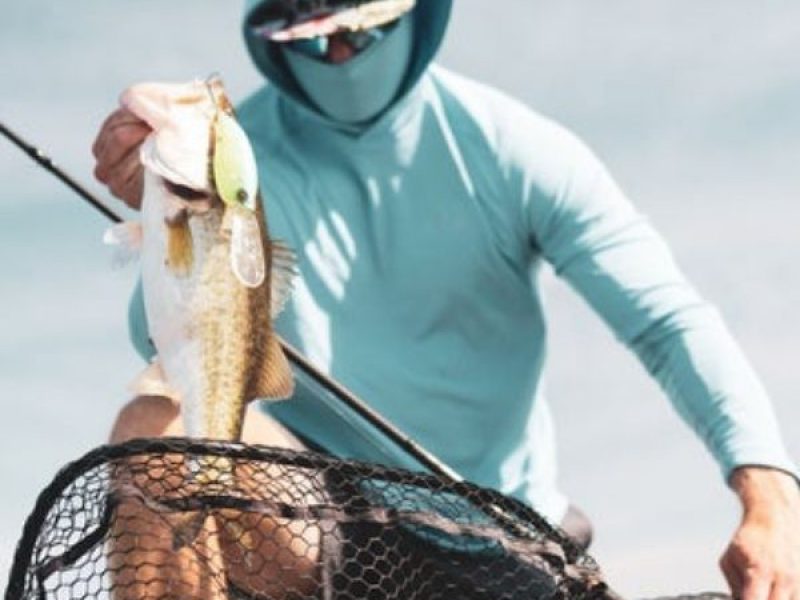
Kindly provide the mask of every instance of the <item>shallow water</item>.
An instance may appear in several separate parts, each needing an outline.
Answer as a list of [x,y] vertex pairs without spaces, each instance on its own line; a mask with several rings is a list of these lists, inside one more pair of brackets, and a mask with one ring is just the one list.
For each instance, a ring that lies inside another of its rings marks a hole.
[[[680,262],[705,295],[716,301],[766,381],[795,457],[800,451],[800,384],[796,366],[800,336],[799,206],[800,82],[794,58],[800,53],[800,8],[787,1],[770,0],[756,7],[742,0],[702,4],[681,0],[583,2],[506,0],[506,16],[487,14],[480,0],[460,0],[442,61],[446,64],[498,86],[578,130],[603,156],[628,192],[669,239]],[[37,494],[62,464],[105,440],[112,417],[125,400],[127,383],[140,366],[125,338],[125,304],[134,271],[113,272],[100,240],[105,222],[6,143],[0,141],[0,175],[5,186],[0,198],[0,390],[5,416],[0,423],[0,478],[8,491],[0,505],[0,577],[6,570],[23,521]],[[551,349],[549,392],[559,425],[564,486],[597,523],[595,554],[618,589],[629,596],[655,596],[690,590],[723,589],[715,564],[737,519],[737,506],[702,447],[672,413],[657,388],[566,286],[548,279]],[[238,40],[238,11],[216,3],[144,0],[115,2],[26,0],[5,8],[0,30],[0,118],[43,146],[64,166],[92,187],[90,146],[95,130],[125,84],[142,79],[185,79],[219,70],[235,97],[242,97],[259,82]]]

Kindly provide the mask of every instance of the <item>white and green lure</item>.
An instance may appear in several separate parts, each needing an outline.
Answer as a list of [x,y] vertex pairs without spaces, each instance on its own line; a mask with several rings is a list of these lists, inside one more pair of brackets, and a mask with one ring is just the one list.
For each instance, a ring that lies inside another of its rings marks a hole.
[[230,249],[231,267],[236,277],[243,285],[253,288],[260,286],[266,278],[266,263],[257,207],[258,199],[258,173],[255,157],[247,136],[235,119],[222,109],[218,109],[213,124],[213,140],[212,173],[216,192],[225,205],[225,215],[223,219],[223,228],[230,236]]

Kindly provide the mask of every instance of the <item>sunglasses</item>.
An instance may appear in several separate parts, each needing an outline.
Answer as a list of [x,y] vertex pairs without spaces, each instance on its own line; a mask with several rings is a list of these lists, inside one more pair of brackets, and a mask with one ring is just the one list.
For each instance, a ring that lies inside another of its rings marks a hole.
[[371,44],[370,32],[395,21],[414,8],[417,0],[275,0],[263,4],[251,14],[248,20],[248,26],[255,35],[274,42],[295,42],[299,40],[312,40],[339,33],[356,34],[369,34],[365,37],[353,36],[354,48],[357,43]]
[[[344,31],[333,34],[340,40],[344,42],[352,49],[354,54],[358,54],[374,43],[385,37],[388,32],[393,28],[397,21],[392,21],[391,23],[370,29],[355,31]],[[323,60],[328,56],[331,36],[319,36],[314,38],[294,40],[288,44],[295,50],[316,59]]]

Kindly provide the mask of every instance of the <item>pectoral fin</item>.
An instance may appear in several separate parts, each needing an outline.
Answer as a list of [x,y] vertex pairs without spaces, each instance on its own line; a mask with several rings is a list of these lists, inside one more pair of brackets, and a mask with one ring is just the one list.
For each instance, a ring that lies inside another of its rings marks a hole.
[[293,281],[297,274],[295,253],[286,245],[279,241],[272,241],[271,246],[271,255],[272,261],[270,301],[270,310],[271,318],[275,319],[282,311],[293,289]]
[[194,514],[182,515],[178,521],[173,527],[172,549],[175,553],[185,547],[191,546],[200,534],[209,515],[207,511],[200,511]]
[[116,246],[113,261],[114,268],[120,268],[137,259],[141,250],[143,239],[143,231],[141,223],[137,222],[122,222],[106,230],[103,237],[104,244],[109,245]]
[[288,398],[294,393],[294,380],[290,366],[276,335],[270,334],[267,345],[267,350],[263,361],[257,374],[257,378],[251,399],[280,400]]

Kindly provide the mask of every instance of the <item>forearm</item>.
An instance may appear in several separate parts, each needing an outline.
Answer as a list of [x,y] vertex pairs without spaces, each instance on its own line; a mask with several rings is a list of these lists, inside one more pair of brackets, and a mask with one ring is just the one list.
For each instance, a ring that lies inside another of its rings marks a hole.
[[796,467],[786,452],[772,405],[758,377],[720,318],[711,307],[699,305],[693,308],[676,311],[670,318],[662,319],[633,344],[633,348],[652,375],[656,378],[671,400],[676,409],[704,442],[718,463],[726,480],[737,467],[749,465],[775,468],[797,475]]
[[700,311],[692,317],[684,312],[682,328],[675,328],[672,335],[663,335],[663,320],[660,335],[654,333],[654,344],[644,354],[649,367],[668,392],[676,407],[703,439],[718,462],[742,505],[742,519],[720,563],[734,596],[743,600],[776,600],[792,598],[800,592],[797,576],[800,571],[800,493],[796,470],[783,445],[771,404],[756,375],[719,318],[706,316]]

